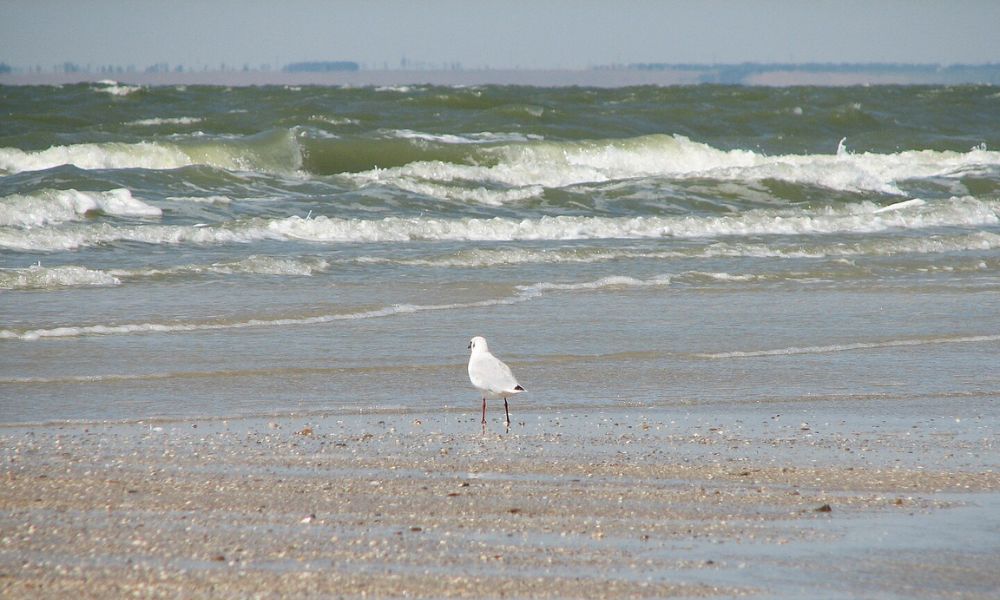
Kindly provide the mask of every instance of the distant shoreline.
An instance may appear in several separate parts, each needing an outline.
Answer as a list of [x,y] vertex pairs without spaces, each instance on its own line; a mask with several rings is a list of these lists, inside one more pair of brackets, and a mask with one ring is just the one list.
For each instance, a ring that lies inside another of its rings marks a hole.
[[695,67],[658,65],[653,68],[611,68],[568,70],[483,69],[477,70],[381,70],[307,72],[265,71],[206,71],[103,73],[90,72],[0,73],[0,85],[62,85],[112,80],[123,83],[148,86],[194,85],[245,86],[288,85],[363,87],[414,85],[470,86],[481,85],[517,85],[547,87],[585,87],[674,86],[710,83],[763,86],[948,85],[973,84],[1000,85],[1000,65],[989,65],[933,69],[917,66],[879,69],[862,65],[855,68],[813,68],[792,65]]

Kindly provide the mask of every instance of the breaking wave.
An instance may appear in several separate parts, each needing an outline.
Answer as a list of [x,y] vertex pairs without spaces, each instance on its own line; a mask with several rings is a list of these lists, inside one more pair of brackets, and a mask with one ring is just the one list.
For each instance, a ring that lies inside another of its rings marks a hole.
[[121,97],[130,95],[143,89],[141,86],[124,84],[114,80],[102,80],[95,83],[92,88],[95,91]]
[[171,169],[194,164],[192,158],[175,145],[149,142],[130,143],[111,142],[107,143],[89,143],[60,146],[53,146],[45,150],[27,151],[16,148],[0,148],[0,170],[10,173],[15,173],[48,169],[63,165],[72,165],[82,169],[119,169],[132,168],[155,169]]
[[208,264],[181,265],[167,268],[125,269],[113,269],[109,273],[126,280],[145,278],[207,274],[222,275],[264,275],[287,276],[311,276],[329,269],[330,263],[322,258],[312,257],[289,258],[255,255],[251,255],[240,260],[219,262]]
[[[980,168],[1000,166],[1000,153],[978,148],[963,153],[919,150],[889,154],[867,153],[853,154],[842,148],[831,154],[783,155],[771,156],[748,150],[721,150],[683,136],[658,134],[626,139],[576,142],[534,141],[501,144],[474,149],[465,163],[415,156],[404,164],[387,168],[374,168],[351,176],[361,184],[387,184],[413,191],[419,184],[427,194],[452,199],[462,199],[461,193],[472,185],[505,188],[505,192],[528,189],[536,196],[539,188],[561,188],[580,184],[653,177],[678,180],[701,179],[747,182],[774,180],[850,192],[871,192],[895,195],[906,194],[897,184],[907,180],[934,177],[951,177]],[[487,200],[488,204],[502,204],[506,199],[499,196]]]
[[413,257],[362,256],[352,260],[364,264],[393,264],[407,266],[438,268],[477,268],[527,264],[596,263],[624,260],[732,257],[777,258],[821,258],[867,256],[889,256],[905,254],[929,254],[970,251],[986,251],[1000,248],[1000,234],[984,231],[964,234],[911,237],[883,237],[848,243],[760,243],[721,241],[693,247],[677,247],[673,249],[639,248],[572,247],[539,249],[518,247],[498,248],[472,248],[441,255]]
[[[952,177],[1000,167],[1000,152],[975,147],[967,152],[911,150],[890,154],[849,152],[842,147],[831,154],[769,155],[749,150],[724,150],[677,135],[654,134],[631,138],[584,141],[549,141],[532,134],[503,133],[433,134],[401,129],[373,137],[310,137],[307,130],[296,127],[231,138],[194,135],[166,141],[83,143],[32,151],[0,147],[0,172],[15,173],[72,165],[85,169],[172,169],[197,164],[230,170],[285,174],[341,175],[359,186],[388,185],[429,197],[497,205],[539,196],[546,189],[649,177],[677,180],[703,179],[740,182],[779,181],[841,191],[904,195],[900,182],[937,177]],[[132,125],[191,124],[194,117],[135,120]]]
[[928,202],[891,211],[879,211],[879,205],[869,202],[815,209],[758,209],[734,214],[703,216],[595,217],[573,216],[545,216],[538,218],[478,218],[448,219],[428,217],[390,217],[374,220],[320,216],[304,218],[297,216],[276,219],[254,218],[211,226],[174,226],[162,225],[120,226],[107,223],[91,224],[69,224],[56,229],[0,230],[0,247],[44,251],[65,250],[123,241],[153,244],[218,244],[243,243],[261,240],[292,240],[322,243],[380,243],[426,241],[491,241],[677,238],[682,239],[766,235],[798,235],[872,233],[890,230],[916,230],[941,227],[973,227],[1000,223],[1000,201],[982,200],[971,197],[955,197],[947,200]]
[[27,228],[56,224],[68,221],[78,220],[88,214],[99,212],[107,215],[135,217],[159,217],[162,213],[161,209],[134,198],[128,189],[121,188],[102,192],[79,191],[74,189],[60,190],[43,190],[29,194],[19,194],[0,198],[0,226]]
[[48,169],[63,165],[72,165],[82,169],[138,169],[165,170],[200,164],[228,170],[273,173],[295,173],[302,166],[302,151],[294,130],[276,130],[255,135],[231,138],[216,138],[190,137],[171,142],[144,142],[128,143],[121,142],[89,143],[55,146],[44,150],[28,151],[15,148],[0,148],[0,172],[15,173]]
[[190,125],[199,123],[204,120],[199,117],[170,117],[166,118],[155,118],[139,119],[125,123],[130,126],[151,127],[166,125]]
[[111,286],[121,285],[125,281],[170,277],[184,277],[194,275],[259,275],[308,277],[326,271],[330,265],[328,261],[315,257],[288,258],[253,255],[239,260],[204,264],[181,265],[165,268],[110,269],[101,270],[72,265],[47,267],[37,264],[26,268],[0,269],[0,290],[34,290],[57,289],[70,287]]
[[0,269],[0,289],[9,290],[30,290],[51,289],[67,287],[111,286],[119,285],[121,281],[113,275],[104,271],[88,269],[78,266],[43,267],[39,264],[23,269]]

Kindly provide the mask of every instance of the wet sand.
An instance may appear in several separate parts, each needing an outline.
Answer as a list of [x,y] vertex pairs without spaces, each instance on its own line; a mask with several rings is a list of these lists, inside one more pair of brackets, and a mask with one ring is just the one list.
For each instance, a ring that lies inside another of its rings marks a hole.
[[996,562],[1000,552],[1000,489],[992,416],[972,423],[925,417],[830,419],[821,423],[754,411],[609,408],[519,411],[508,434],[494,410],[488,433],[481,432],[476,411],[331,413],[248,418],[1,426],[2,466],[0,493],[0,596],[5,598],[98,597],[400,597],[437,598],[806,597],[993,598],[1000,586]]

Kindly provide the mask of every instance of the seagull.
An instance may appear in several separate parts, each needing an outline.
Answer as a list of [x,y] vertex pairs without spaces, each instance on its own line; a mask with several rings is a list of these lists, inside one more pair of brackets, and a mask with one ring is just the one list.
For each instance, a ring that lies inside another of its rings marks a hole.
[[507,397],[525,391],[518,383],[509,367],[489,352],[485,338],[477,335],[469,341],[470,357],[468,367],[469,376],[472,383],[483,395],[482,414],[482,423],[485,432],[486,420],[486,401],[487,397],[494,399],[504,398],[507,428],[511,427]]

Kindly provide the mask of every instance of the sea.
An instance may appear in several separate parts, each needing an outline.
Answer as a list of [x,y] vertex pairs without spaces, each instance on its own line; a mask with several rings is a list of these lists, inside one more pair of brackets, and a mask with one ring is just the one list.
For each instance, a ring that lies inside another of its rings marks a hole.
[[[905,415],[996,420],[1000,389],[1000,90],[990,86],[752,87],[710,85],[618,88],[495,86],[296,87],[141,86],[107,81],[59,86],[0,86],[0,424],[358,413],[446,414],[478,426],[481,401],[466,374],[469,338],[482,335],[528,391],[510,400],[513,421],[553,411],[752,411],[762,415],[836,407],[836,414]],[[493,403],[490,418],[499,424],[503,410]]]

